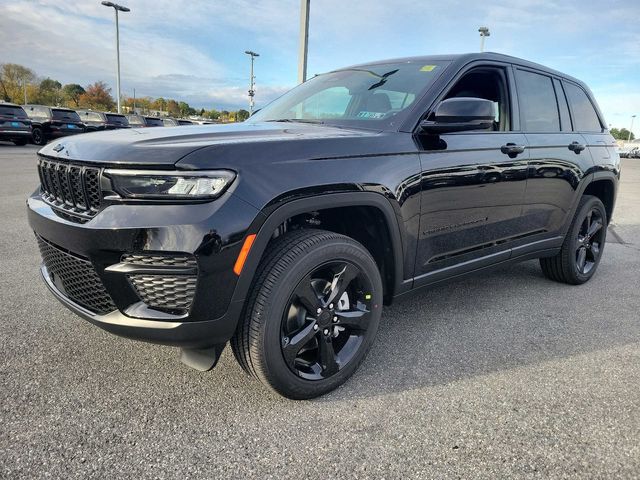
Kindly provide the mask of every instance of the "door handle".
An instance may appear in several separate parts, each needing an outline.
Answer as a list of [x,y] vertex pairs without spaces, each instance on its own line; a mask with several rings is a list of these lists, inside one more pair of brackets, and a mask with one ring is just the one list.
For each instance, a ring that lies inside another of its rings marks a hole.
[[569,150],[573,151],[574,153],[578,154],[583,150],[585,150],[586,146],[586,145],[578,143],[579,142],[575,141],[568,145]]
[[517,145],[514,143],[508,143],[505,145],[501,146],[501,149],[500,149],[502,153],[507,155],[511,158],[514,158],[519,154],[523,153],[525,149],[525,145]]

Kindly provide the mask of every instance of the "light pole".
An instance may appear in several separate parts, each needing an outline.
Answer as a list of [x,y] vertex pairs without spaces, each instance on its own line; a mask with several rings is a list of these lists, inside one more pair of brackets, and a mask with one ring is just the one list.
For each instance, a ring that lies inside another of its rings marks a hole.
[[301,83],[305,82],[307,77],[307,65],[308,43],[309,21],[310,0],[301,0],[300,32],[299,49],[298,76],[298,82]]
[[632,132],[635,116],[636,118],[636,115],[632,115],[631,118],[631,124],[628,137],[628,141],[632,140],[631,139]]
[[109,7],[113,7],[115,12],[116,38],[116,54],[117,76],[116,90],[117,98],[117,112],[121,114],[121,102],[120,79],[120,66],[119,43],[119,21],[118,12],[129,12],[130,10],[128,7],[122,6],[109,1],[101,1],[102,5]]
[[490,32],[488,27],[483,26],[478,29],[480,33],[480,52],[483,52],[484,50],[485,37],[489,37],[490,36]]
[[250,70],[250,79],[248,95],[249,97],[249,109],[250,115],[253,114],[254,102],[255,90],[254,61],[255,57],[257,57],[260,55],[258,53],[248,50],[244,53],[250,56],[251,65]]

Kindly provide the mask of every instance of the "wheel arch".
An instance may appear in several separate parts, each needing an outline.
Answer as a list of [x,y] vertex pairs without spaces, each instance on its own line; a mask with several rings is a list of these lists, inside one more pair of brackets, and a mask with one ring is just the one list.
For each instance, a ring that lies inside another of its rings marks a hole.
[[[389,200],[381,194],[370,192],[352,192],[348,193],[337,193],[292,200],[267,213],[263,212],[259,218],[264,221],[260,225],[250,227],[248,233],[255,233],[256,237],[238,280],[232,301],[242,301],[246,299],[257,268],[269,244],[278,228],[288,220],[297,216],[314,212],[340,209],[359,208],[366,208],[375,209],[384,221],[390,245],[390,255],[385,255],[384,261],[386,265],[388,275],[382,279],[385,286],[385,301],[389,302],[392,297],[403,289],[403,259],[404,252],[401,232],[396,214]],[[368,249],[378,264],[380,256]]]

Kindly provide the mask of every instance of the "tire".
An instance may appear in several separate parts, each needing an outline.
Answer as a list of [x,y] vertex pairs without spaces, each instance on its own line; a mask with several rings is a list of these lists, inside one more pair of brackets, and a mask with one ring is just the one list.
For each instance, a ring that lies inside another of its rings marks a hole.
[[47,144],[46,138],[42,129],[38,127],[34,127],[32,131],[32,137],[33,143],[40,146],[43,146]]
[[13,143],[17,146],[24,146],[27,144],[27,140],[25,139],[20,139],[16,140],[13,140]]
[[603,254],[607,230],[607,215],[604,205],[597,197],[585,195],[581,199],[560,251],[555,257],[540,258],[540,264],[544,275],[552,280],[573,285],[585,284],[595,273]]
[[244,370],[278,393],[291,399],[309,399],[326,393],[338,387],[352,375],[365,357],[375,337],[381,316],[383,294],[380,273],[374,260],[364,246],[350,238],[336,233],[319,230],[298,230],[279,237],[270,244],[258,269],[242,316],[231,344],[234,355]]

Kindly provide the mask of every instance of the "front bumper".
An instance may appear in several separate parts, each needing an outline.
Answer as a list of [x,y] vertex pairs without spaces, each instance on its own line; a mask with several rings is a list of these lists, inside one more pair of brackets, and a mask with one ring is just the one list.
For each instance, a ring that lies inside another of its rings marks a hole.
[[[64,218],[36,192],[28,200],[28,215],[30,226],[38,236],[72,255],[77,255],[92,266],[116,307],[112,312],[95,312],[76,302],[52,280],[45,265],[40,268],[45,282],[56,298],[68,308],[86,320],[112,333],[134,339],[187,348],[204,348],[225,343],[234,333],[243,302],[239,300],[231,302],[237,281],[232,269],[248,227],[258,214],[256,209],[228,192],[215,202],[185,205],[138,205],[124,204],[108,206],[86,223],[76,223]],[[125,254],[172,254],[177,252],[192,255],[197,261],[197,282],[192,304],[187,312],[181,315],[173,315],[145,306],[125,271],[109,268],[119,264]]]

